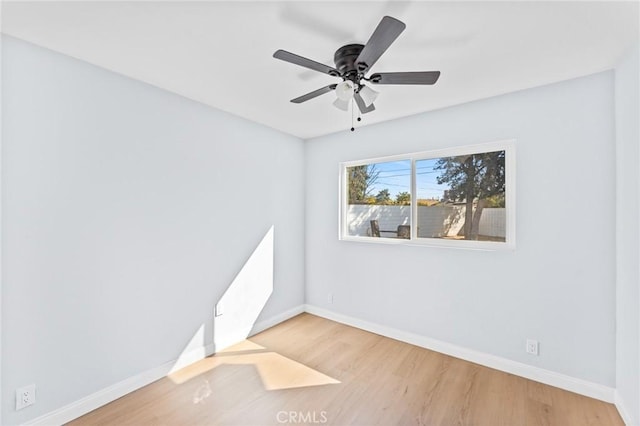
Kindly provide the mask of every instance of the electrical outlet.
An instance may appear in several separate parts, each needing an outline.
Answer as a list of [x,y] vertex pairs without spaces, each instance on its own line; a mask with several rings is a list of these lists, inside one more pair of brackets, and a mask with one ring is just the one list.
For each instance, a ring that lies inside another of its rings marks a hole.
[[328,293],[328,297],[327,300],[329,304],[333,304],[334,300],[334,294],[332,293]]
[[533,355],[539,355],[539,342],[535,340],[529,339],[527,339],[526,344],[526,352]]
[[36,400],[36,388],[35,384],[23,387],[16,390],[16,410],[20,410],[30,405],[35,404]]
[[224,311],[224,310],[222,302],[219,302],[219,303],[215,305],[215,316],[218,317],[223,315]]

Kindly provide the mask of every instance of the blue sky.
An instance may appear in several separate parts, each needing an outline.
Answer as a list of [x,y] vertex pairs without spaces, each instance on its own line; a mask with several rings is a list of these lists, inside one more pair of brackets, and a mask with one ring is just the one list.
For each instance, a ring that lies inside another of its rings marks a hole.
[[[376,167],[380,174],[376,183],[370,192],[374,196],[381,190],[387,188],[393,200],[398,193],[403,191],[410,192],[411,178],[411,162],[408,160],[380,163],[376,163]],[[436,179],[442,171],[433,169],[438,159],[425,159],[416,162],[417,180],[417,198],[420,199],[442,198],[444,190],[448,189],[448,185],[438,185]]]

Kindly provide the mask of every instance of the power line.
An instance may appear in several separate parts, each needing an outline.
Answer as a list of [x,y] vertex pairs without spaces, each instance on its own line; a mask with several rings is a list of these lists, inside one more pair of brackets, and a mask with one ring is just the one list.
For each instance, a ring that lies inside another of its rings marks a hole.
[[[380,170],[377,172],[382,173],[387,173],[403,171],[411,171],[411,168],[403,168],[401,169],[384,170]],[[416,167],[416,169],[433,169],[433,167],[431,166],[423,166],[419,167]]]
[[[417,183],[420,185],[430,185],[436,188],[448,189],[448,187],[434,182],[428,182],[418,181]],[[387,184],[393,184],[383,180],[381,181],[377,181],[372,184],[372,186],[382,185]],[[410,183],[400,184],[396,181],[392,183],[395,185],[406,186],[410,186]]]
[[406,188],[407,190],[411,189],[409,187],[409,185],[395,184],[391,183],[379,182],[375,182],[377,183],[373,186],[384,185],[393,186]]
[[400,177],[408,177],[411,175],[409,174],[399,174],[397,175],[382,176],[380,177],[387,179],[385,178]]
[[[409,174],[400,174],[396,175],[388,175],[382,176],[380,177],[387,179],[385,178],[402,177],[408,177],[411,175]],[[426,172],[421,172],[415,174],[417,175],[421,175],[437,173],[440,171],[428,171]]]

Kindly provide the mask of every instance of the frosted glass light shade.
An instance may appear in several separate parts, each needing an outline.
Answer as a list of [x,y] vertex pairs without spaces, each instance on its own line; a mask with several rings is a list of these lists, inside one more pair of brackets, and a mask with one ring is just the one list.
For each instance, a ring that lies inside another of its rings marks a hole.
[[344,100],[337,98],[333,103],[334,106],[339,109],[344,111],[348,111],[349,107],[350,99]]
[[346,80],[341,83],[337,85],[336,90],[335,88],[336,95],[340,100],[347,101],[353,97],[354,91],[354,84],[351,80]]
[[369,107],[375,100],[379,94],[380,93],[376,91],[367,86],[363,85],[359,92],[359,93],[362,98],[364,102],[366,107]]

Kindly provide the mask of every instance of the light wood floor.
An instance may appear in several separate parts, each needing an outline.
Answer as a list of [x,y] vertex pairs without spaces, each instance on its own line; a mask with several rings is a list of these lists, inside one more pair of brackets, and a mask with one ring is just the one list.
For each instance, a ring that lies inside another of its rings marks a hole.
[[613,405],[565,391],[323,319],[309,314],[302,314],[209,358],[203,360],[73,421],[73,425],[267,425],[290,424],[366,425],[471,425],[478,426],[517,425],[624,425]]

